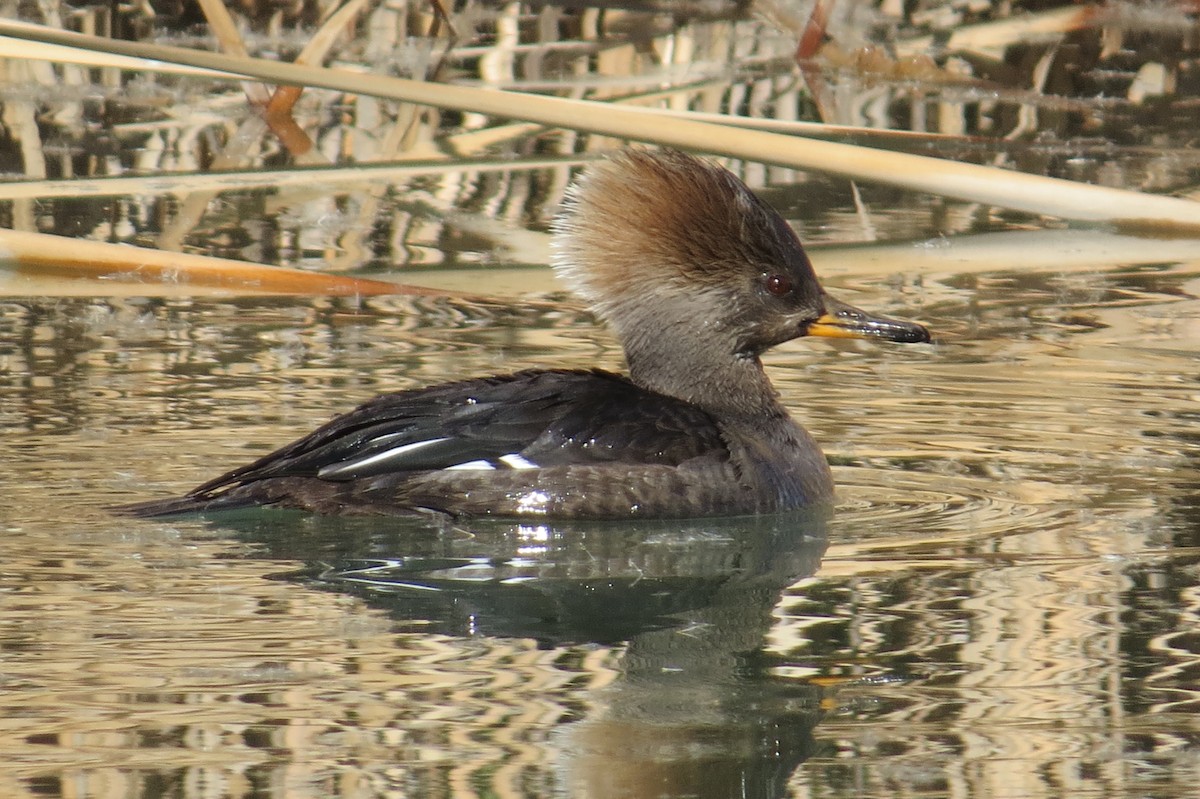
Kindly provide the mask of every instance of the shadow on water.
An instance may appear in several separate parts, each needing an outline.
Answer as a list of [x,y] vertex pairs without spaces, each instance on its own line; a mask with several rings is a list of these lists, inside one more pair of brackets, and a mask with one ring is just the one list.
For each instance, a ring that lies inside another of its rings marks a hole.
[[789,775],[813,753],[812,731],[820,719],[821,689],[771,677],[772,658],[760,651],[782,590],[817,571],[826,547],[826,514],[802,513],[755,518],[661,522],[536,524],[477,520],[466,526],[444,526],[413,519],[330,519],[283,512],[251,512],[214,518],[213,523],[224,536],[233,531],[267,558],[297,560],[309,565],[279,577],[312,587],[357,595],[402,623],[420,621],[423,630],[447,635],[535,639],[543,649],[577,645],[624,645],[619,676],[593,697],[597,711],[554,732],[568,757],[564,777],[568,791],[594,796],[783,796]]

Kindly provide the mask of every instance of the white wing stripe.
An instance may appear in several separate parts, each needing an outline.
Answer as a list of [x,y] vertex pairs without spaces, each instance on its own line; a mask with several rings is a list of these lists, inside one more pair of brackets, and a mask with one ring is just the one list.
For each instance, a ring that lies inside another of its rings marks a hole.
[[494,470],[495,466],[490,462],[486,460],[473,460],[475,461],[466,462],[447,467],[443,470]]
[[523,470],[526,469],[534,469],[539,468],[537,464],[530,461],[519,454],[514,453],[502,456],[498,459],[503,463],[513,469]]
[[[362,472],[395,461],[401,461],[408,455],[423,448],[447,441],[449,437],[441,437],[404,444],[365,456],[329,465],[319,470],[318,475],[323,478],[330,479],[360,476]],[[540,468],[537,464],[517,453],[509,453],[494,460],[478,459],[448,466],[443,470],[494,470],[502,466],[510,469],[523,470]],[[372,440],[370,444],[377,444],[387,440],[392,435],[385,435]]]
[[365,457],[330,465],[319,470],[318,476],[322,478],[336,478],[376,464],[380,462],[396,458],[419,449],[448,440],[447,437],[443,437],[410,443],[393,448]]

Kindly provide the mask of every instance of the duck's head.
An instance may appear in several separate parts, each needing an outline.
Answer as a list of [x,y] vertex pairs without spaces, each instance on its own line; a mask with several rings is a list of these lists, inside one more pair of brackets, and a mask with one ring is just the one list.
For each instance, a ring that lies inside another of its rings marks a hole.
[[928,342],[929,334],[921,325],[872,315],[829,297],[820,285],[797,236],[780,215],[753,194],[742,182],[723,168],[677,151],[631,149],[591,166],[568,193],[563,214],[555,222],[553,262],[557,273],[612,326],[624,345],[634,380],[675,395],[695,393],[681,384],[687,370],[712,370],[725,361],[753,361],[767,348],[801,336],[857,337],[903,342]]

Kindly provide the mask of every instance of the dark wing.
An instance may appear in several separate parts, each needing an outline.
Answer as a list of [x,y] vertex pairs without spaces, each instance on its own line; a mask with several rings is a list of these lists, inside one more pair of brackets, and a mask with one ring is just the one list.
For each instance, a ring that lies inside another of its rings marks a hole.
[[333,420],[312,433],[256,461],[197,487],[188,496],[201,497],[236,486],[277,477],[313,477],[333,481],[449,469],[513,469],[612,462],[675,465],[702,455],[725,452],[725,445],[715,422],[706,413],[680,401],[645,391],[624,378],[603,371],[527,371],[503,377],[478,379],[382,395]]

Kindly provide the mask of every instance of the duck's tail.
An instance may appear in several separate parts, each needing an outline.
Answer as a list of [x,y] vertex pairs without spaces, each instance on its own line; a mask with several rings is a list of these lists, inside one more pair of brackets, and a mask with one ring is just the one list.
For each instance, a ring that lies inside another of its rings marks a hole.
[[119,516],[142,518],[150,518],[254,507],[257,503],[251,497],[239,496],[235,493],[228,493],[216,496],[190,495],[106,507],[109,512]]

